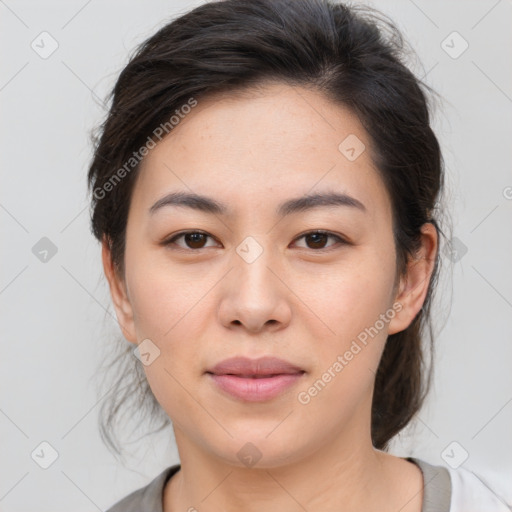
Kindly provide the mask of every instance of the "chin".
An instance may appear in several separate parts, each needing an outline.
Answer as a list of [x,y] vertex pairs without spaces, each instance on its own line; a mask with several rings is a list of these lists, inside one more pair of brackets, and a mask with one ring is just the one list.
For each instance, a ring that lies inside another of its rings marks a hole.
[[[310,445],[302,446],[297,443],[297,437],[292,436],[287,432],[273,432],[269,435],[270,430],[266,427],[259,430],[254,427],[249,430],[245,429],[239,433],[233,430],[229,430],[233,438],[225,439],[223,443],[219,444],[212,440],[210,445],[212,453],[227,464],[240,468],[257,469],[268,469],[282,467],[299,461],[317,449],[313,439]],[[274,423],[273,428],[278,424]]]

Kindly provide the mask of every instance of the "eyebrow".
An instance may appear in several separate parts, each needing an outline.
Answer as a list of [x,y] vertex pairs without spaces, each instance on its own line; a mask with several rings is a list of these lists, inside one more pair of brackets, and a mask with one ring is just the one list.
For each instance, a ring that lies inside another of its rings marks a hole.
[[[339,207],[341,206],[354,208],[363,212],[367,211],[363,203],[357,199],[346,194],[333,192],[311,194],[288,200],[278,206],[276,213],[279,217],[287,216],[295,213],[307,211],[319,207]],[[229,216],[232,214],[229,208],[225,204],[221,203],[214,199],[206,196],[185,192],[171,192],[158,200],[148,209],[151,215],[162,208],[170,206],[193,209],[211,214]]]

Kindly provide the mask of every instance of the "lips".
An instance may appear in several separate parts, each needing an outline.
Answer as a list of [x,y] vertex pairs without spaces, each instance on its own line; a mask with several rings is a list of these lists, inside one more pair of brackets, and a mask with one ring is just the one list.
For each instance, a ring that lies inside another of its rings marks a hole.
[[260,378],[286,374],[295,374],[305,372],[301,368],[282,359],[271,357],[264,357],[257,359],[251,359],[243,357],[234,357],[221,362],[206,372],[218,375],[234,375],[247,378]]
[[295,384],[300,380],[305,371],[299,367],[284,360],[273,357],[264,357],[257,359],[250,359],[242,357],[236,357],[222,361],[206,372],[211,379],[217,389],[232,398],[245,402],[261,402],[270,400],[276,397]]

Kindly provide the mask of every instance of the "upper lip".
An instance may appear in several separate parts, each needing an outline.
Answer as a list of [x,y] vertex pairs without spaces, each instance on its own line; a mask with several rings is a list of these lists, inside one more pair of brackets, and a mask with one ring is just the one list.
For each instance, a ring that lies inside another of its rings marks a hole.
[[285,360],[274,357],[267,356],[256,359],[252,359],[245,357],[235,357],[224,360],[220,362],[206,372],[218,375],[228,375],[226,374],[245,376],[247,377],[254,376],[305,373],[301,368]]

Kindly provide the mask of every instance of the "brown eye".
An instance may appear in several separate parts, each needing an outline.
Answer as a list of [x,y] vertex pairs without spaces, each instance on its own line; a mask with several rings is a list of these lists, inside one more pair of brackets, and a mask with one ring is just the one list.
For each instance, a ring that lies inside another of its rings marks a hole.
[[[176,245],[180,248],[185,249],[191,249],[196,250],[205,248],[207,239],[212,237],[206,233],[195,231],[190,231],[181,233],[164,242],[164,245]],[[180,239],[184,239],[185,245],[179,244],[175,242]]]
[[331,247],[337,244],[332,244],[326,247],[326,244],[330,238],[342,244],[346,244],[347,242],[339,236],[329,232],[323,231],[314,231],[305,234],[296,239],[298,240],[302,239],[306,240],[306,248],[317,250],[329,249]]
[[324,248],[324,247],[327,242],[329,238],[329,236],[323,233],[311,233],[313,234],[306,235],[305,239],[313,246],[309,246],[310,248],[319,249]]
[[184,239],[187,244],[190,248],[196,249],[201,248],[204,246],[207,236],[202,233],[189,233],[184,235]]

